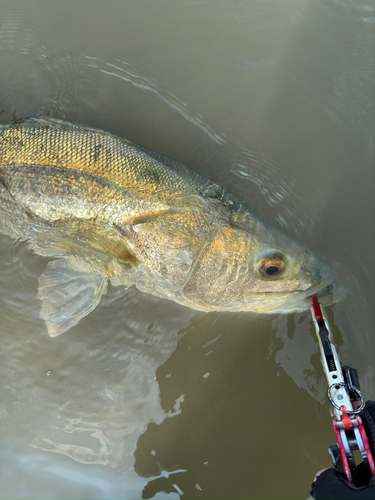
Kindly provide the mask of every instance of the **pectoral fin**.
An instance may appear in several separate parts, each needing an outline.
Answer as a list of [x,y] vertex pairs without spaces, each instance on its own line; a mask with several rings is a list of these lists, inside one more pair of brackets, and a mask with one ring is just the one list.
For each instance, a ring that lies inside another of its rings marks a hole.
[[78,323],[78,321],[88,314],[98,305],[102,295],[106,292],[108,280],[105,276],[99,274],[82,262],[82,267],[77,260],[73,263],[67,259],[59,259],[48,263],[46,270],[39,278],[39,285],[38,298],[42,300],[41,318],[45,320],[47,325],[49,335],[52,337],[59,335]]
[[106,242],[102,235],[100,235],[90,220],[69,219],[65,221],[58,220],[52,223],[34,222],[29,223],[28,236],[35,252],[41,255],[63,257],[74,254],[84,258],[91,254],[100,254],[100,258],[104,258],[109,249],[105,248]]

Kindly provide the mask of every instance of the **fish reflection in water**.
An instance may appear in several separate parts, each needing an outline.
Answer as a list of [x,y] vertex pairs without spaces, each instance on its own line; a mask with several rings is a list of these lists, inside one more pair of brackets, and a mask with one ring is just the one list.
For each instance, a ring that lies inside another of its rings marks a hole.
[[282,230],[267,223],[234,196],[226,192],[216,184],[172,159],[119,137],[92,128],[75,125],[56,119],[32,118],[23,122],[0,126],[0,231],[13,237],[28,240],[35,253],[58,258],[49,263],[39,279],[39,297],[42,302],[41,317],[46,320],[49,334],[55,336],[67,330],[96,307],[107,290],[109,281],[114,285],[136,286],[141,291],[172,300],[196,310],[275,312],[301,311],[309,307],[309,297],[332,283],[334,277],[332,270]]

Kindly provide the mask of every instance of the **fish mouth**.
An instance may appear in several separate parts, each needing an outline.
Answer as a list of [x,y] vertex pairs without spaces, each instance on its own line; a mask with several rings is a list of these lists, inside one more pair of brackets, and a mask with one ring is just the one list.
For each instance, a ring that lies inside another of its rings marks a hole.
[[342,301],[346,297],[347,293],[345,288],[341,284],[334,282],[316,294],[318,299],[319,303],[326,306],[333,305],[334,303]]
[[322,283],[314,285],[302,292],[298,292],[273,312],[281,312],[286,313],[297,312],[301,312],[310,308],[312,304],[312,296],[315,295],[318,297],[319,303],[325,306],[329,306],[344,299],[346,295],[346,291],[344,287],[336,282],[333,283],[322,285]]
[[314,284],[304,290],[291,294],[277,310],[277,312],[283,312],[287,313],[294,312],[300,312],[309,309],[312,304],[312,296],[316,294],[319,298],[319,302],[325,305],[332,305],[336,302],[341,301],[346,295],[345,289],[335,281],[335,271],[323,262],[319,260],[317,265],[309,267],[315,267],[312,278]]

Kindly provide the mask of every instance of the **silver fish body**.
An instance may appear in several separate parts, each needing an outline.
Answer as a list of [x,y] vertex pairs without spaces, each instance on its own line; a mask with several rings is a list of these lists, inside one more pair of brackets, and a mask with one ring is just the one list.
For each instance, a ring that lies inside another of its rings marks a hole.
[[39,280],[39,296],[42,301],[41,315],[46,321],[51,336],[64,332],[97,306],[110,281],[115,285],[135,285],[142,291],[173,300],[195,309],[206,311],[217,310],[267,312],[286,312],[303,310],[309,307],[308,297],[329,285],[334,277],[332,270],[296,241],[281,230],[270,225],[234,196],[226,192],[216,184],[172,159],[119,137],[91,128],[51,119],[33,118],[24,122],[0,126],[0,231],[13,237],[28,240],[36,253],[55,257]]

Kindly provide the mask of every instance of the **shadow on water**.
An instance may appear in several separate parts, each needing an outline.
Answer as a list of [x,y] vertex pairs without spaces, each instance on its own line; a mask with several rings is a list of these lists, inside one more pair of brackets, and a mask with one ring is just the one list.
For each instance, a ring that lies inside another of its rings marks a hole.
[[[135,455],[135,470],[141,477],[153,477],[143,491],[142,498],[152,498],[159,492],[175,492],[186,498],[285,498],[279,486],[286,482],[296,481],[294,471],[298,470],[300,476],[305,476],[300,464],[319,464],[326,452],[316,442],[314,420],[318,414],[324,422],[327,406],[322,407],[325,391],[317,344],[309,316],[305,314],[287,316],[282,326],[278,316],[267,316],[197,314],[170,358],[156,372],[159,385],[161,406],[167,414],[174,411],[174,418],[164,418],[162,423],[151,422],[138,440]],[[305,408],[305,419],[301,421],[301,408]],[[288,323],[288,336],[283,333]],[[287,453],[292,445],[294,454]],[[284,453],[288,454],[287,460],[283,460]],[[309,484],[308,473],[304,479]],[[272,475],[272,486],[268,483]],[[315,417],[310,420],[309,413]]]

